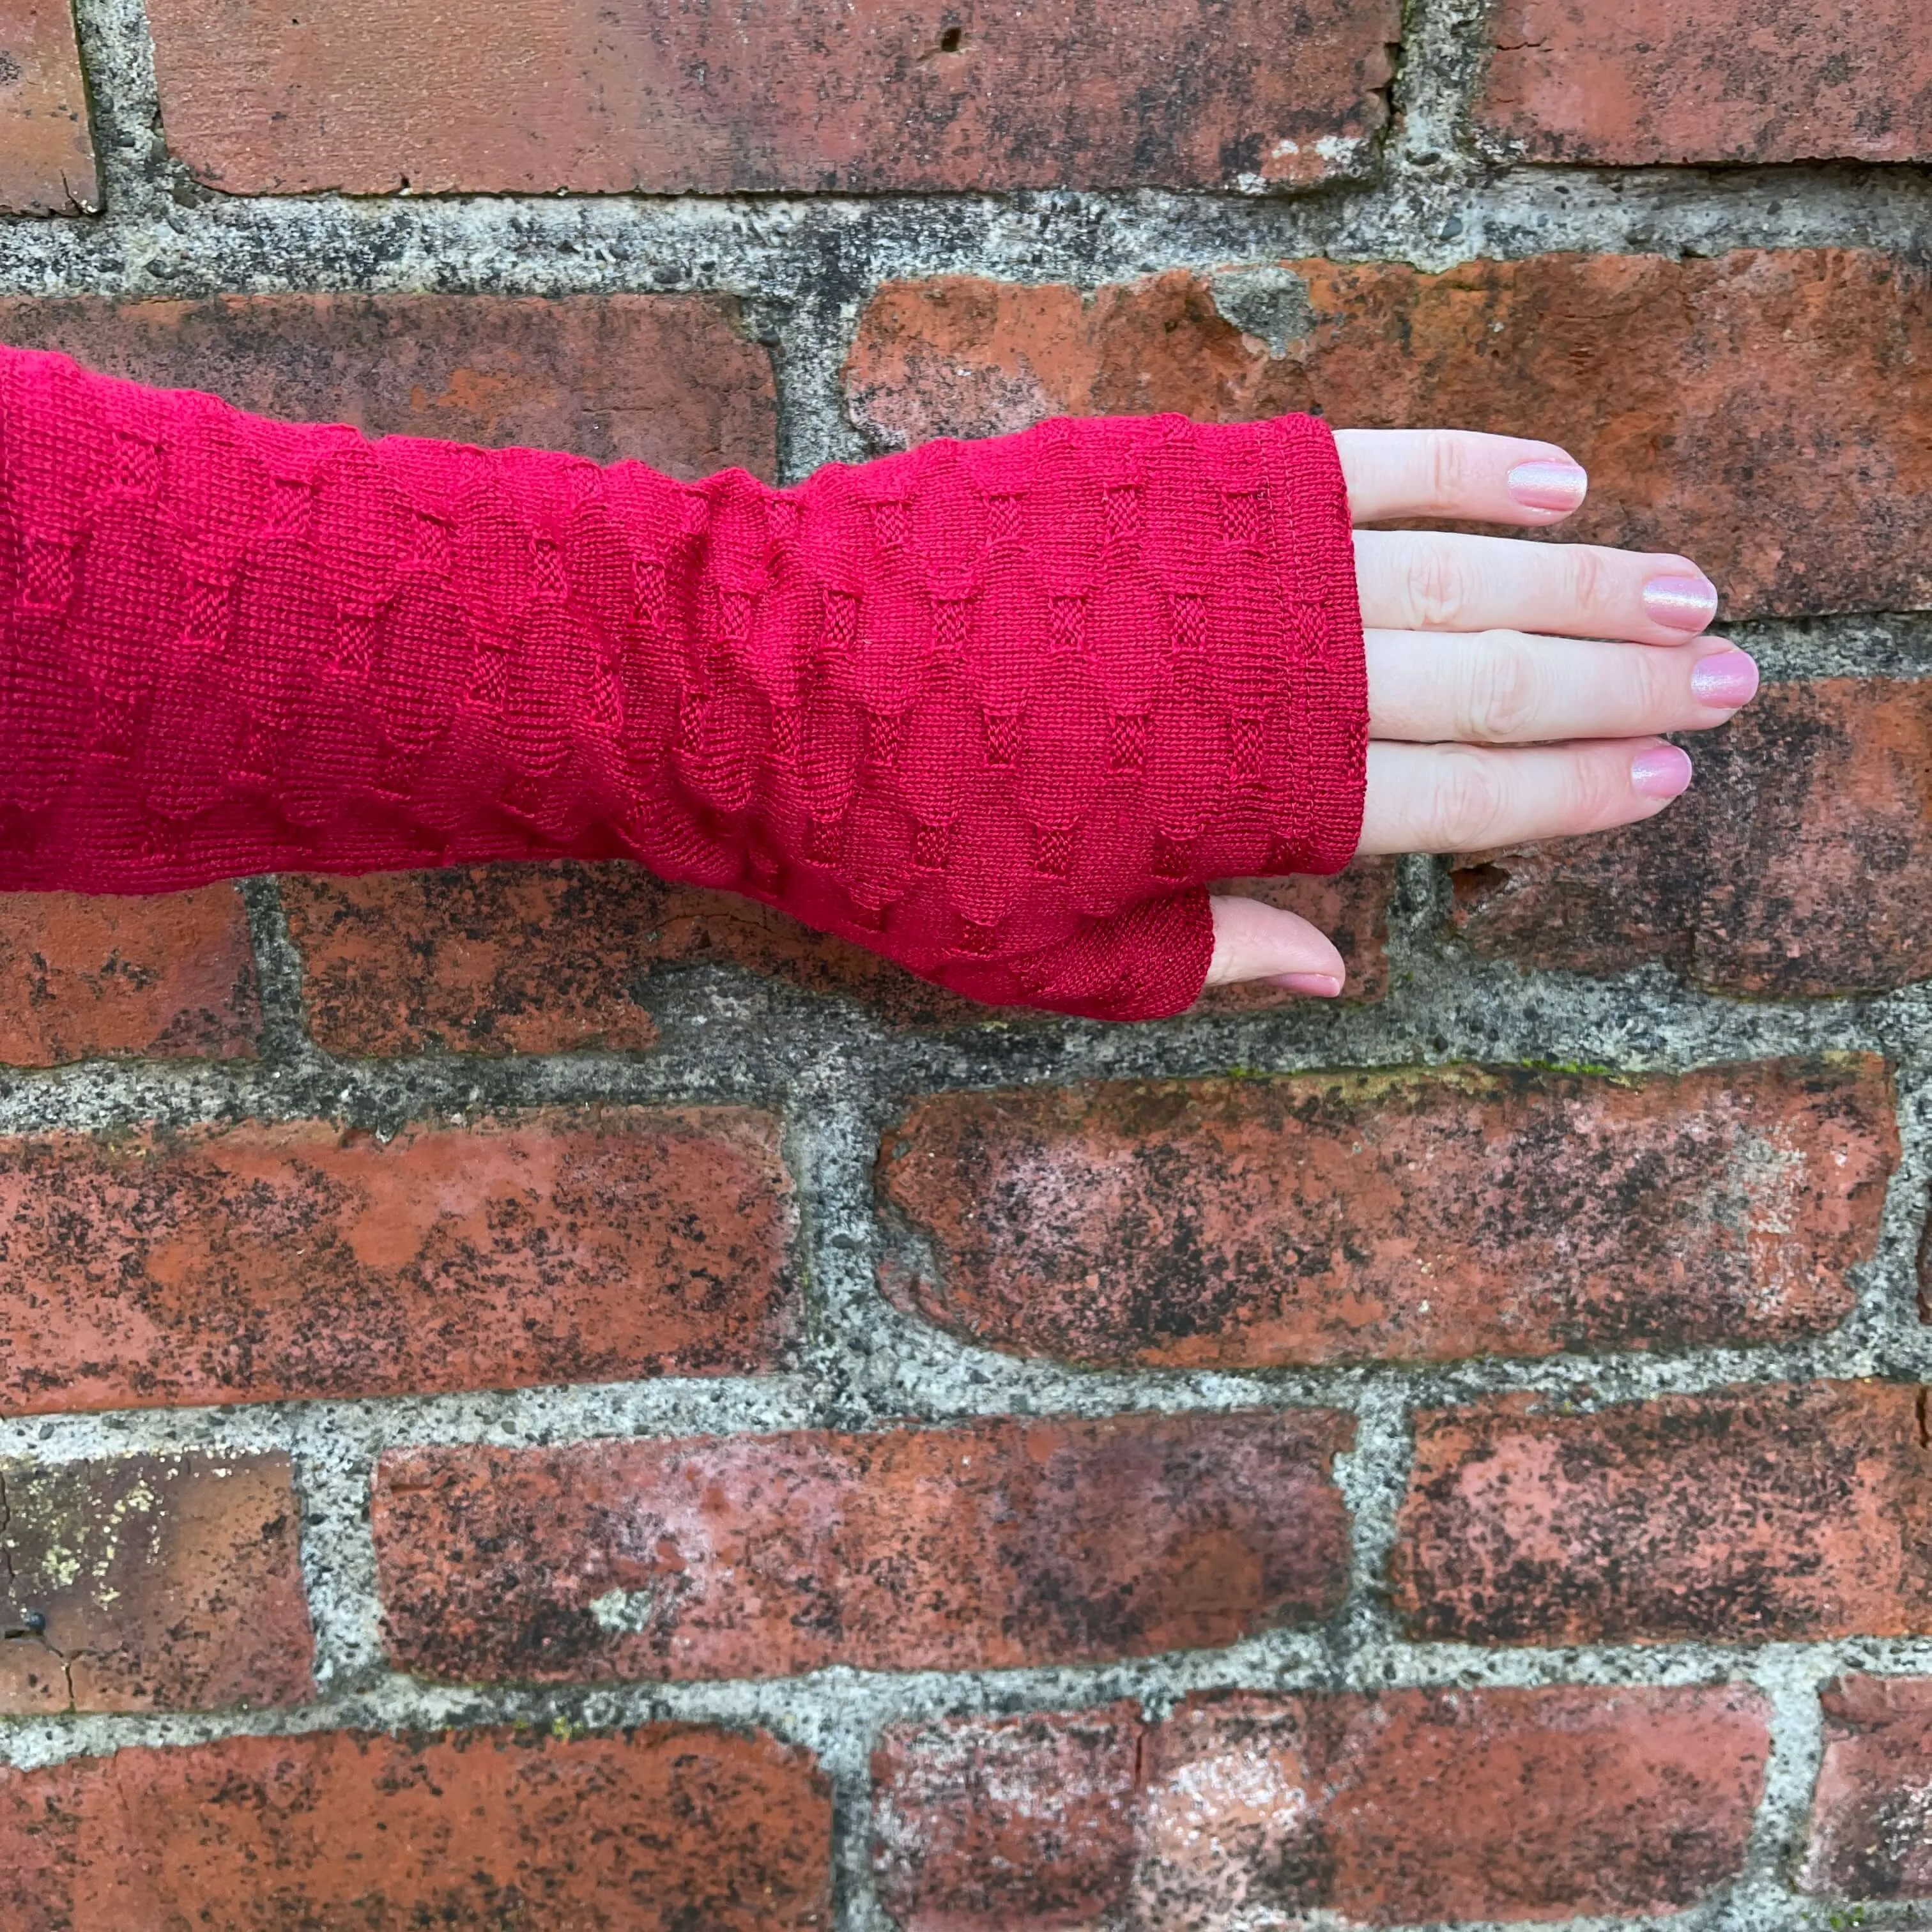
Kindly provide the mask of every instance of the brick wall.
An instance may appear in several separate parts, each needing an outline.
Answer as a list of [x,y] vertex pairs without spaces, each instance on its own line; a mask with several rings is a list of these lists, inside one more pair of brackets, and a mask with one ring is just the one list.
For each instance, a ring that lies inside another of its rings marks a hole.
[[758,908],[614,867],[252,881],[156,902],[0,899],[0,1917],[13,1929],[452,1925],[989,1932],[1660,1921],[1704,1932],[1928,1924],[1932,1900],[1932,1244],[1922,1249],[1932,1117],[1932,62],[1921,2],[1159,0],[640,4],[82,0],[0,0],[0,337],[298,416],[782,477],[943,431],[991,433],[1058,409],[1465,423],[1562,439],[1595,472],[1588,535],[1686,548],[1711,568],[1768,684],[1661,819],[1576,848],[1406,861],[1271,889],[1337,932],[1354,995],[1334,1009],[1230,993],[1176,1023],[1126,1031],[976,1010]]

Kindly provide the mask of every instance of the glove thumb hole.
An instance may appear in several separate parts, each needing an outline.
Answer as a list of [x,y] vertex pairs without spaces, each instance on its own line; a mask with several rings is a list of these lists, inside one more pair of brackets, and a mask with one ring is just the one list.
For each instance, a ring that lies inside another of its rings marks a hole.
[[1168,1018],[1187,1010],[1202,992],[1216,944],[1206,892],[1194,887],[1136,904],[1108,916],[1087,920],[1067,938],[1012,963],[1027,1004],[1086,1017],[1120,1021]]

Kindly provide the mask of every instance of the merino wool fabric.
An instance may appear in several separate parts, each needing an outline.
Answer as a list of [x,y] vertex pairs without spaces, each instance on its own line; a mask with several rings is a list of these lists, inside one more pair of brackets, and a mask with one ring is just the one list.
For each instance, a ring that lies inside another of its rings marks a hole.
[[974,998],[1123,1020],[1174,1014],[1199,993],[1213,944],[1204,883],[1226,877],[1340,869],[1359,837],[1366,760],[1366,687],[1346,492],[1330,433],[1310,417],[1207,427],[1177,417],[1055,421],[995,440],[940,442],[776,490],[737,470],[682,484],[644,466],[273,422],[194,392],[164,392],[86,373],[60,356],[0,348],[0,889],[145,893],[270,871],[356,872],[507,860],[631,858],[661,877],[746,893]]

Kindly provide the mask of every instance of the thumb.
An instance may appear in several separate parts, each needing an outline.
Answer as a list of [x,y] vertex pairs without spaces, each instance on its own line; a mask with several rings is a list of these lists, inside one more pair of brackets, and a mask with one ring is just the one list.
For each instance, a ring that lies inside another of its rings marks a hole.
[[1308,996],[1330,998],[1340,995],[1346,978],[1346,968],[1336,947],[1318,928],[1296,914],[1246,898],[1216,896],[1210,900],[1214,945],[1205,980],[1208,987],[1260,980]]

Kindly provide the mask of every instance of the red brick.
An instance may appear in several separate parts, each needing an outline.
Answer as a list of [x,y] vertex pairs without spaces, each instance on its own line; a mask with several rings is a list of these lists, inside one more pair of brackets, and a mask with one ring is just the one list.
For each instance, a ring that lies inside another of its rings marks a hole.
[[1532,846],[1470,855],[1455,862],[1454,928],[1478,953],[1534,967],[1612,974],[1654,960],[1714,990],[1762,997],[1803,998],[1883,991],[1932,976],[1932,681],[1849,678],[1771,685],[1725,731],[1697,741],[1696,784],[1672,811],[1642,826],[1547,848]]
[[305,995],[313,1036],[328,1052],[348,1055],[398,1055],[431,1050],[488,1054],[650,1049],[658,1036],[647,1004],[664,968],[724,964],[864,1004],[888,1024],[918,1026],[974,1024],[989,1012],[850,944],[808,928],[781,913],[731,893],[664,884],[629,865],[563,862],[341,878],[290,878],[281,884],[292,932],[304,960]]
[[5,1557],[0,1606],[0,1714],[199,1710],[300,1702],[312,1696],[312,1636],[298,1556],[298,1507],[286,1456],[214,1451],[45,1465],[15,1461],[0,1464],[0,1552]]
[[[1086,416],[1179,412],[1204,421],[1255,420],[1308,404],[1310,385],[1297,339],[1294,360],[1270,357],[1268,344],[1242,333],[1216,307],[1214,278],[1178,271],[1086,292],[1064,284],[1006,284],[961,275],[883,284],[863,312],[842,376],[854,420],[881,445],[907,448],[941,434],[970,437],[1012,433],[1056,413]],[[1298,296],[1292,296],[1298,339],[1308,324]]]
[[406,1127],[388,1142],[324,1123],[243,1124],[115,1140],[68,1133],[0,1142],[0,1410],[22,1412],[394,1394],[770,1369],[779,1360],[796,1318],[786,1262],[794,1215],[773,1119],[748,1109],[609,1108]]
[[895,1726],[874,1754],[874,1863],[886,1906],[904,1932],[1035,1932],[1090,1924],[1222,1932],[1322,1912],[1346,1924],[1535,1920],[1670,1911],[1691,1904],[1739,1872],[1769,1753],[1766,1702],[1748,1688],[1682,1689],[1572,1688],[1272,1697],[1253,1694],[1190,1697],[1165,1722],[1143,1724],[1127,1706],[1010,1719],[964,1718]]
[[186,1748],[133,1748],[26,1772],[0,1769],[0,1915],[11,1932],[130,1932],[131,1929],[220,1926],[227,1932],[280,1932],[293,1927],[394,1932],[414,1927],[568,1928],[570,1932],[822,1932],[831,1922],[830,1790],[808,1754],[768,1738],[663,1724],[625,1733],[560,1737],[505,1728],[402,1737],[354,1732],[226,1738]]
[[976,1669],[1079,1661],[1226,1645],[1267,1628],[1321,1620],[1337,1606],[1344,1587],[1348,1526],[1330,1461],[1350,1438],[1347,1418],[1323,1412],[987,1421],[950,1428],[574,1444],[543,1450],[466,1447],[392,1451],[379,1466],[373,1517],[389,1651],[400,1669],[454,1680],[766,1678],[842,1664],[870,1670]]
[[1019,1932],[1034,1926],[1082,1927],[1100,1922],[1126,1904],[1133,1882],[1149,1728],[1128,1703],[1006,1718],[954,1718],[896,1725],[884,1733],[872,1755],[873,1860],[883,1903],[903,1932]]
[[776,393],[769,352],[740,332],[735,304],[724,298],[634,295],[552,298],[482,296],[290,294],[124,303],[93,297],[0,298],[0,341],[65,352],[90,367],[146,382],[215,392],[239,407],[295,420],[350,422],[372,436],[406,434],[496,446],[519,444],[570,451],[600,462],[635,459],[683,478],[736,464],[770,480],[776,462]]
[[1394,1562],[1396,1604],[1412,1632],[1427,1638],[1494,1643],[1706,1639],[1738,1642],[1932,1634],[1932,1490],[1927,1485],[1924,1396],[1912,1387],[1865,1382],[1756,1387],[1570,1413],[1563,1405],[1519,1397],[1419,1417],[1416,1460]]
[[[1256,314],[1251,286],[1178,272],[1094,292],[952,279],[886,286],[864,315],[844,374],[854,418],[886,443],[1013,430],[1046,415],[1171,410],[1224,420],[1317,407],[1338,425],[1449,424],[1557,440],[1592,470],[1591,502],[1562,529],[1566,538],[1689,553],[1714,575],[1730,615],[1919,608],[1932,599],[1932,444],[1919,430],[1932,412],[1932,277],[1925,268],[1869,251],[1738,251],[1714,259],[1567,255],[1471,262],[1436,274],[1392,263],[1288,262],[1284,292]],[[1276,341],[1238,330],[1215,308],[1216,286],[1230,308]]]
[[1845,1059],[1736,1064],[1682,1076],[1593,1078],[1524,1070],[1323,1075],[959,1092],[920,1101],[884,1142],[880,1191],[918,1238],[887,1260],[885,1286],[899,1304],[976,1342],[1100,1365],[1257,1366],[1373,1358],[1423,1360],[1762,1340],[1828,1331],[1856,1303],[1847,1270],[1875,1255],[1886,1180],[1898,1158],[1893,1102],[1881,1063]]
[[[664,968],[725,964],[862,1005],[883,1024],[916,1028],[1046,1023],[1048,1017],[1021,1009],[989,1010],[915,977],[893,964],[755,902],[727,892],[665,884],[628,865],[565,862],[339,878],[302,876],[282,881],[283,902],[302,960],[310,1030],[318,1044],[335,1054],[391,1056],[434,1050],[494,1054],[650,1049],[658,1034],[646,1004]],[[1387,913],[1394,884],[1391,865],[1377,861],[1339,878],[1232,881],[1229,886],[1304,914],[1334,935],[1350,970],[1350,998],[1376,1000],[1387,992]],[[1266,986],[1220,988],[1204,997],[1204,1011],[1238,1012],[1288,1004],[1294,997]]]
[[1798,1882],[1802,1890],[1858,1900],[1932,1898],[1932,1678],[1850,1676],[1837,1681],[1822,1693],[1826,1743],[1814,1798],[1809,1854]]
[[219,884],[194,892],[148,898],[89,898],[65,894],[0,895],[0,1062],[41,1067],[99,1056],[252,1056],[261,1018],[246,911],[233,886]]
[[1745,14],[1724,0],[1630,0],[1610,8],[1582,0],[1504,0],[1492,16],[1492,50],[1478,123],[1514,151],[1538,160],[1645,165],[1690,163],[1773,163],[1837,159],[1896,163],[1932,159],[1932,49],[1919,0],[1756,0]]
[[718,192],[1219,186],[1312,182],[1363,171],[1382,128],[1400,13],[1391,0],[1221,0],[1207,32],[1198,6],[1176,0],[1109,11],[1074,0],[1038,0],[1023,8],[878,0],[752,0],[658,8],[621,23],[578,0],[548,0],[500,14],[478,11],[454,35],[431,0],[354,0],[298,15],[261,0],[157,0],[152,10],[163,116],[172,148],[202,181],[230,192]]
[[88,120],[86,94],[69,0],[0,0],[0,214],[70,214],[98,209],[100,196]]

